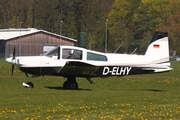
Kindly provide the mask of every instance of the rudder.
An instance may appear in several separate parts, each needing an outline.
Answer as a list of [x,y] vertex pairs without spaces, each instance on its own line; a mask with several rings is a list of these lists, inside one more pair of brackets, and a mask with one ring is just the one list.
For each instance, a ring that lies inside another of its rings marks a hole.
[[153,63],[160,64],[169,63],[169,47],[168,34],[169,33],[165,32],[156,31],[153,36],[151,41],[145,54],[145,56],[148,62]]

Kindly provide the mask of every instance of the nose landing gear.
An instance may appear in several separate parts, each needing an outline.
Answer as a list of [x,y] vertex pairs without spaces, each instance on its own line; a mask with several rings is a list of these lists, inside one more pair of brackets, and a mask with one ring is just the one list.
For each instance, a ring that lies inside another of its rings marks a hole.
[[26,73],[26,76],[23,81],[22,85],[26,88],[32,88],[30,89],[34,88],[34,84],[31,82],[25,82],[27,78],[39,77],[37,76],[31,76],[29,77]]

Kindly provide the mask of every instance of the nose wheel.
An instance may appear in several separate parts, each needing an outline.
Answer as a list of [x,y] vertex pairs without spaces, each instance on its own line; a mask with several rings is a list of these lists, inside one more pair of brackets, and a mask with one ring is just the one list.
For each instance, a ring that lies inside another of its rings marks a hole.
[[24,81],[22,85],[26,88],[34,88],[34,84],[31,82],[27,82],[26,84]]
[[23,81],[25,81],[21,84],[26,88],[34,88],[34,84],[31,82],[25,82],[27,78],[32,78],[36,76],[34,76],[28,77],[27,73],[26,76]]

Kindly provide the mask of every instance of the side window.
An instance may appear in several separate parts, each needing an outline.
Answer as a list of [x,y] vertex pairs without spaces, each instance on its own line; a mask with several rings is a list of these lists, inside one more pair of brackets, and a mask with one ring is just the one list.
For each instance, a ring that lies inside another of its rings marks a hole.
[[87,52],[87,60],[100,61],[107,61],[107,57],[104,55],[97,54],[95,53]]
[[81,50],[71,49],[63,49],[62,52],[62,59],[73,59],[82,60],[82,51]]

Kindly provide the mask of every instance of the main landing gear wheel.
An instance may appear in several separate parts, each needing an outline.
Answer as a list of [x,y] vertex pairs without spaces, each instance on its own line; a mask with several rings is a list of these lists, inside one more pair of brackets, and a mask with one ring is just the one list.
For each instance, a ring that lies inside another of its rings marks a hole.
[[64,82],[63,87],[65,89],[69,89],[73,90],[78,89],[78,83],[76,81],[75,77],[70,77],[72,78],[68,78],[67,81]]

